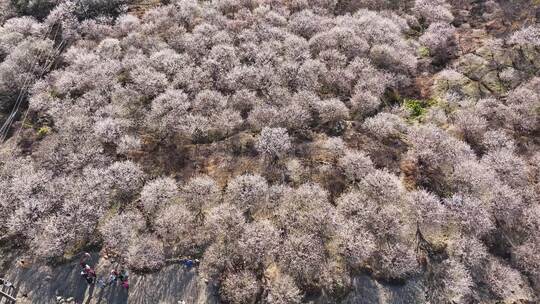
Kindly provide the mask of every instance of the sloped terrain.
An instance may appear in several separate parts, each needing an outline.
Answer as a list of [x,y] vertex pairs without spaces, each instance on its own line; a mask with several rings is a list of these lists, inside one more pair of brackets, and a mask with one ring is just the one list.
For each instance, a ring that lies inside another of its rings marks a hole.
[[[540,289],[540,156],[539,152],[540,78],[540,5],[539,1],[428,0],[406,1],[287,1],[227,0],[205,1],[54,0],[22,1],[0,0],[0,137],[0,244],[5,252],[25,252],[37,266],[62,268],[83,250],[96,250],[119,261],[139,278],[147,276],[162,280],[178,271],[166,261],[186,257],[201,259],[196,281],[206,280],[217,284],[219,300],[225,303],[463,303],[536,303]],[[169,303],[179,291],[167,285],[155,287]],[[130,301],[146,301],[142,293],[153,288],[141,285],[139,291],[130,290]],[[177,272],[180,285],[192,280]],[[204,294],[197,286],[185,293]]]

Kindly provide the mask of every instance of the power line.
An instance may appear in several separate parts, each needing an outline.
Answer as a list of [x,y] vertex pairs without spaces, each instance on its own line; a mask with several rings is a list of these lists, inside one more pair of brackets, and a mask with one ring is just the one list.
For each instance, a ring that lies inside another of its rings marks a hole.
[[[35,59],[31,66],[30,70],[28,71],[22,86],[19,91],[18,96],[11,112],[7,119],[4,123],[0,130],[0,143],[3,143],[7,137],[10,128],[13,123],[26,94],[30,86],[30,80],[33,76],[36,70],[42,70],[37,76],[38,79],[42,77],[45,70],[39,69],[39,64],[41,60],[43,60],[42,56],[44,55],[45,49],[39,49],[38,54]],[[43,38],[48,38],[52,32],[54,25],[48,27],[48,29]],[[56,31],[53,38],[53,44],[59,32],[60,26],[56,26]]]
[[[0,129],[0,144],[4,142],[7,137],[10,128],[15,119],[17,113],[21,104],[24,99],[24,95],[28,93],[30,76],[28,74],[21,88],[13,109],[10,114],[8,118]],[[46,60],[44,66],[40,73],[38,73],[37,80],[43,77],[48,68],[50,68],[54,62],[53,58],[54,59],[60,54],[67,43],[65,38],[63,38],[59,45],[55,49],[52,54],[52,57],[49,58],[49,64]],[[56,31],[53,38],[53,43],[56,41],[61,25],[62,24],[57,21],[51,25],[50,25],[44,37],[45,38],[49,37],[54,27],[56,26]],[[43,51],[43,49],[40,49],[36,58],[35,62],[33,64],[29,74],[33,72],[39,64]],[[17,136],[18,136],[26,118],[28,113],[29,108],[27,108],[24,115],[21,126],[17,132]],[[76,6],[82,8],[81,0],[76,0]]]
[[[6,137],[10,127],[21,104],[25,93],[27,89],[26,87],[30,79],[30,73],[33,73],[39,63],[41,57],[44,49],[40,49],[36,57],[34,62],[32,63],[31,68],[28,72],[22,86],[19,91],[18,97],[8,118],[4,123],[4,124],[0,130],[0,142],[4,141]],[[49,27],[46,33],[44,38],[46,38],[51,34],[52,27]]]
[[[49,63],[45,65],[40,74],[40,78],[44,76],[45,72],[51,67],[56,59],[56,58],[62,51],[66,43],[66,39],[63,39],[55,50],[52,56],[49,61]],[[29,111],[30,107],[28,106],[26,110],[22,120],[21,119],[21,124],[14,138],[18,138],[19,135],[23,127]]]

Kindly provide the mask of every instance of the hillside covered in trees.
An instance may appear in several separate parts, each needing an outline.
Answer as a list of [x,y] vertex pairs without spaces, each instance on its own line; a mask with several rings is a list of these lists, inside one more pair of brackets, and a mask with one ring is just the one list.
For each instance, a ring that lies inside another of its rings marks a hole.
[[309,296],[323,293],[338,301],[351,291],[351,280],[360,274],[396,285],[415,278],[423,290],[423,303],[538,303],[540,291],[540,59],[540,3],[536,0],[400,0],[179,0],[142,2],[129,0],[0,0],[0,248],[25,251],[39,263],[61,263],[89,247],[115,257],[136,273],[159,271],[168,259],[189,257],[201,259],[200,275],[218,284],[222,302],[234,304],[262,303],[281,304],[304,303]]

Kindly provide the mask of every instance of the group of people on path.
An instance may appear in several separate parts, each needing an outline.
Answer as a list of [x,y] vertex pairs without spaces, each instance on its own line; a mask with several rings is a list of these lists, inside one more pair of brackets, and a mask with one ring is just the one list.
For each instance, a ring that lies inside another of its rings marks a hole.
[[99,278],[97,276],[94,269],[88,264],[87,265],[87,261],[90,257],[90,254],[85,252],[81,258],[79,263],[82,269],[81,271],[81,275],[90,285],[95,284],[99,287],[102,288],[113,285],[119,282],[121,286],[127,289],[129,288],[128,273],[126,269],[122,268],[119,272],[115,269],[111,270],[111,271],[107,279]]
[[[129,288],[128,273],[126,269],[122,267],[119,272],[115,269],[111,270],[111,271],[107,279],[102,278],[98,278],[95,271],[87,262],[91,257],[89,253],[84,252],[79,262],[81,269],[81,276],[91,285],[96,284],[100,288],[104,288],[115,284],[119,282],[121,286],[127,289]],[[180,264],[184,267],[188,269],[199,266],[200,261],[197,259],[184,258],[180,260]]]

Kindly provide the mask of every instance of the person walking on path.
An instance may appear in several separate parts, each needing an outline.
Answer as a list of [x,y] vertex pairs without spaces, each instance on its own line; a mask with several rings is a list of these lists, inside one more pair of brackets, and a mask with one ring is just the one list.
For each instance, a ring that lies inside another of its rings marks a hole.
[[88,274],[84,268],[81,272],[81,276],[87,281],[87,283],[91,284],[90,283],[91,280]]
[[129,288],[129,283],[128,279],[129,275],[127,270],[123,268],[122,268],[118,276],[119,281],[120,279],[121,285],[121,286],[127,289]]
[[81,273],[81,275],[85,278],[89,285],[94,283],[96,278],[96,274],[94,270],[87,264],[86,263]]
[[127,291],[129,288],[129,283],[127,279],[122,282],[122,287],[124,287]]
[[102,289],[106,287],[107,285],[103,279],[102,278],[98,278],[100,279],[97,279],[97,281],[96,285],[100,288]]
[[191,259],[187,258],[182,261],[183,266],[188,269],[191,269],[194,265],[194,261]]
[[120,271],[120,272],[118,276],[118,280],[119,278],[121,282],[122,281],[127,280],[129,275],[128,271],[124,268],[123,267]]
[[111,270],[107,283],[108,286],[112,285],[117,282],[118,278],[119,275],[117,271],[113,269],[114,270]]
[[82,268],[86,268],[84,267],[88,264],[85,262],[91,258],[91,256],[88,252],[84,252],[80,259],[79,264],[81,267]]
[[95,281],[97,277],[94,269],[87,265],[88,269],[88,276],[91,278],[92,282],[96,282]]

